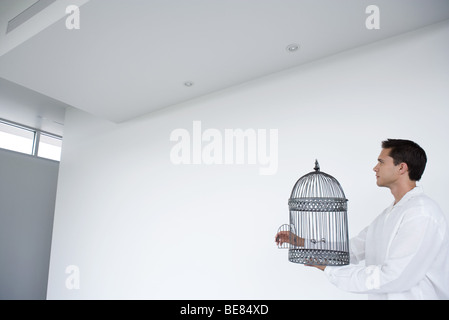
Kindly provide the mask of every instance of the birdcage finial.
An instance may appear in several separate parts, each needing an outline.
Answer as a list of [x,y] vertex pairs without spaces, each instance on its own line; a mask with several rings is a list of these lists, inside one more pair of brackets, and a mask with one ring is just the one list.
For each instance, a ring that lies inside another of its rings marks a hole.
[[317,159],[316,158],[314,170],[318,172],[319,170],[320,172],[320,167]]

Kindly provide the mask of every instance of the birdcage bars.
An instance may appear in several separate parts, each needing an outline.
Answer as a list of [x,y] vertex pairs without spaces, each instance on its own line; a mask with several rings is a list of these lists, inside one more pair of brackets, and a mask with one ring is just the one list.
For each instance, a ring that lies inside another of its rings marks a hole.
[[347,240],[346,211],[336,212],[299,211],[291,210],[290,215],[291,226],[293,225],[298,232],[292,234],[304,240],[302,246],[290,244],[289,249],[289,260],[296,263],[320,265],[344,265],[349,263],[348,244]]

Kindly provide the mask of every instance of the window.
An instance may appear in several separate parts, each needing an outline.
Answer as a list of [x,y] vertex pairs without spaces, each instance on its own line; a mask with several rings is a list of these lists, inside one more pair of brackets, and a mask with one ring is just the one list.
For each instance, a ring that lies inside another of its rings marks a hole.
[[38,156],[58,161],[60,161],[61,149],[62,145],[62,141],[60,138],[47,134],[41,133],[38,151]]
[[46,132],[2,119],[0,119],[0,148],[6,149],[31,155],[58,161],[60,161],[61,150],[62,146],[62,137]]
[[33,131],[22,128],[9,124],[0,121],[0,148],[7,149],[23,153],[31,154],[33,150],[33,146],[35,133]]

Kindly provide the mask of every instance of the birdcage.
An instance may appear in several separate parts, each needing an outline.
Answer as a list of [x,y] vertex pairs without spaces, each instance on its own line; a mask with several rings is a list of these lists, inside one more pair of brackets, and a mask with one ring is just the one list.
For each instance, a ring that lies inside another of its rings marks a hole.
[[290,215],[290,224],[282,225],[277,232],[282,232],[289,237],[289,241],[277,244],[281,248],[289,248],[288,259],[292,262],[304,264],[319,265],[340,266],[349,264],[349,253],[347,211],[347,200],[340,184],[335,178],[321,171],[317,160],[313,171],[303,176],[295,184],[288,202]]

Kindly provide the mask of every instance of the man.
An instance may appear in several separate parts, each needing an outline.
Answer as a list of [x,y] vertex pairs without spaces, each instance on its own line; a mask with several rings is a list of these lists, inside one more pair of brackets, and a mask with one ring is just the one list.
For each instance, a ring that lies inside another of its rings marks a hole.
[[[373,222],[350,241],[350,251],[351,265],[339,267],[327,266],[313,266],[324,271],[329,280],[339,288],[349,292],[369,294],[369,299],[449,299],[449,244],[448,227],[443,213],[436,203],[424,194],[421,188],[416,186],[424,171],[427,160],[425,152],[420,146],[409,140],[388,139],[382,142],[382,150],[378,158],[378,162],[374,169],[378,186],[389,188],[394,197],[394,202],[379,215]],[[276,242],[281,244],[289,241],[291,234],[284,232],[276,235]],[[302,239],[294,235],[293,239],[300,243]]]

